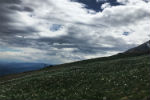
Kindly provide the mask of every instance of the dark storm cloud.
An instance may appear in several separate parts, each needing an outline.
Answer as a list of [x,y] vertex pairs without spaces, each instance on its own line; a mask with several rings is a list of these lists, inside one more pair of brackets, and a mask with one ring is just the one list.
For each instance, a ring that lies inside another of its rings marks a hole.
[[[21,1],[19,0],[0,0],[0,46],[9,47],[9,46],[14,47],[29,47],[33,45],[34,41],[29,39],[25,39],[26,36],[33,33],[37,32],[37,31],[34,26],[27,26],[22,23],[17,20],[21,18],[17,15],[18,10],[20,12],[26,11],[27,12],[32,12],[33,10],[32,8],[25,6],[23,6]],[[21,37],[16,37],[19,36]]]
[[0,0],[0,4],[21,4],[21,0]]
[[34,10],[30,7],[26,7],[14,5],[9,7],[10,10],[21,11],[33,12]]
[[0,3],[0,35],[6,35],[5,31],[6,32],[8,32],[10,28],[11,28],[13,27],[9,26],[9,22],[10,23],[14,22],[13,17],[14,16],[10,16],[14,14],[4,6],[2,6],[4,5]]
[[10,21],[12,21],[12,20],[11,16],[10,16],[12,12],[9,10],[4,6],[2,5],[4,4],[0,4],[0,24],[1,22],[0,26],[1,25]]
[[98,23],[100,24],[95,24],[89,23],[91,24],[85,23],[77,22],[74,24],[80,25],[81,27],[81,25],[90,27],[97,28],[104,27],[102,28],[106,28],[109,27],[103,24]]
[[28,39],[19,38],[15,37],[3,37],[3,40],[1,42],[5,43],[5,46],[8,45],[8,47],[11,43],[11,46],[16,47],[30,47],[32,44],[30,40]]
[[33,33],[38,32],[35,28],[34,30],[34,27],[22,27],[24,28],[20,27],[15,27],[7,25],[4,25],[0,27],[0,31],[1,29],[0,34],[1,38],[4,36],[13,38],[11,37],[16,36],[18,35],[21,36],[25,36],[24,37],[28,35]]
[[[25,6],[25,7],[21,5],[21,1],[19,0],[0,0],[0,32],[1,38],[5,36],[9,37],[14,36],[18,34],[22,35],[31,34],[34,32],[38,32],[37,31],[34,27],[28,26],[23,25],[23,23],[18,21],[18,19],[21,19],[17,16],[16,12],[17,14],[17,11],[22,11],[33,12],[33,9],[29,7]],[[16,25],[16,24],[20,24],[21,25]]]
[[147,3],[150,1],[148,0],[142,0],[145,1]]

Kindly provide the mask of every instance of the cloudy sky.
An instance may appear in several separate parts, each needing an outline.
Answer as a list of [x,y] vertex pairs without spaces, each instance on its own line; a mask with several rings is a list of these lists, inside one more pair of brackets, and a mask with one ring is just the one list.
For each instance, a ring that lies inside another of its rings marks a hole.
[[130,48],[138,45],[150,39],[150,0],[0,0],[0,62],[43,62],[47,63],[56,64],[74,61],[92,58],[112,55],[117,53],[122,52]]

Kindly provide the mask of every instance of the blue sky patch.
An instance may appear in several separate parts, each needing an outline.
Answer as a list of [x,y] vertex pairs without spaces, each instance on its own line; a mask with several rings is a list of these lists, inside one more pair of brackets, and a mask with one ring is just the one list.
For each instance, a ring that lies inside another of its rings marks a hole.
[[51,31],[54,32],[60,30],[62,27],[62,25],[58,24],[53,24],[50,28]]
[[105,3],[110,3],[111,7],[112,6],[122,5],[116,1],[118,0],[70,0],[72,1],[82,3],[86,5],[85,8],[93,10],[97,12],[102,11],[101,6]]
[[20,50],[9,48],[5,47],[1,47],[0,50],[0,52],[20,52]]
[[127,36],[131,33],[128,32],[124,32],[123,35]]

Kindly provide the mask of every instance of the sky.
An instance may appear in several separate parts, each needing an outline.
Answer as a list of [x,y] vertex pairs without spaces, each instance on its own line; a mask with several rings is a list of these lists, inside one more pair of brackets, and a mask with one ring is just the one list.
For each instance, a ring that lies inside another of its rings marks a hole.
[[0,62],[38,62],[54,64],[58,64],[99,57],[108,56],[122,52],[128,49],[136,46],[149,40],[150,38],[150,0],[0,0]]

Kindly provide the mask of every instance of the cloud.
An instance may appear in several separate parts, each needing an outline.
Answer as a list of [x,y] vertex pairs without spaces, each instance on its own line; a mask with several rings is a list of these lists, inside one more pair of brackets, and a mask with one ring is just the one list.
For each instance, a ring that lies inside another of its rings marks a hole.
[[[134,0],[118,0],[118,4],[119,3],[123,5],[112,5],[114,4],[107,1],[100,6],[104,9],[100,12],[95,11],[86,7],[87,5],[80,2],[73,2],[69,0],[44,0],[46,1],[39,0],[35,0],[32,2],[29,0],[13,0],[9,2],[11,0],[0,0],[0,23],[0,45],[4,48],[9,48],[5,52],[4,49],[0,51],[1,56],[0,57],[1,61],[4,57],[5,60],[9,59],[10,61],[14,58],[15,62],[20,59],[23,61],[28,62],[31,62],[61,63],[74,61],[92,58],[111,55],[120,52],[122,52],[143,42],[149,40],[150,30],[149,28],[150,24],[147,20],[150,20],[150,6],[149,8],[150,1],[138,0],[132,1]],[[131,33],[127,35],[127,33]]]
[[21,0],[1,0],[0,3],[1,4],[20,4],[21,2]]
[[10,6],[9,9],[17,11],[18,9],[18,11],[22,11],[33,12],[33,9],[29,7],[24,7],[16,5],[12,5],[14,6]]
[[[113,7],[104,9],[102,13],[97,14],[97,16],[95,16],[95,22],[112,26],[121,26],[119,25],[123,26],[127,25],[136,24],[136,23],[144,20],[147,21],[148,18],[149,20],[150,12],[147,10],[149,10],[148,6],[144,8],[143,7],[143,6],[117,6],[118,7]],[[96,20],[101,20],[101,22],[99,21]],[[122,13],[123,12],[125,13]]]
[[101,9],[105,9],[106,8],[111,7],[110,3],[104,3],[101,7]]

